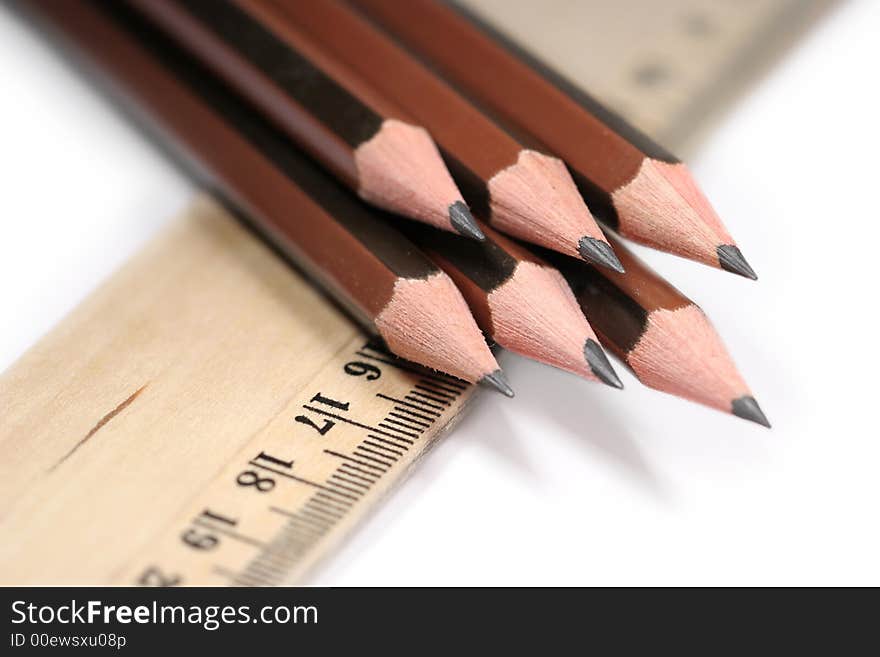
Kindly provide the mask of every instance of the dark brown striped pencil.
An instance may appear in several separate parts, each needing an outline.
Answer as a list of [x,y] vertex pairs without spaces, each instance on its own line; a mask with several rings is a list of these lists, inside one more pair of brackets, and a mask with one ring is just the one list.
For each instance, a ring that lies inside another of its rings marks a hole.
[[325,167],[367,201],[385,209],[475,239],[482,238],[432,139],[423,128],[416,126],[377,94],[372,94],[332,61],[315,59],[315,53],[306,40],[289,31],[281,38],[255,16],[226,0],[129,0],[137,9],[274,122]]
[[567,371],[618,388],[622,385],[565,280],[557,270],[527,250],[483,224],[486,240],[481,243],[459,239],[452,235],[416,226],[407,229],[407,233],[454,281],[468,303],[479,327],[499,345],[513,352]]
[[626,270],[626,274],[616,274],[548,253],[551,262],[559,267],[604,346],[626,363],[640,381],[649,387],[711,407],[769,427],[769,423],[729,355],[719,336],[701,309],[636,257],[617,240],[610,238]]
[[646,245],[754,279],[755,274],[683,163],[602,105],[467,12],[433,0],[352,0],[358,7],[467,95],[504,123],[533,136],[568,164],[594,215],[625,237]]
[[483,381],[510,395],[510,390],[455,284],[425,256],[372,209],[357,200],[295,149],[291,142],[239,100],[196,61],[188,57],[121,2],[33,0],[27,5],[34,8],[124,95],[125,99],[196,169],[237,206],[245,211],[276,246],[322,283],[362,323],[378,333],[392,351],[402,357],[469,381]]
[[299,2],[295,0],[252,0],[269,13],[274,8],[277,21],[294,25],[323,46],[329,54],[345,64],[429,130],[443,152],[448,165],[475,214],[485,218],[494,228],[528,241],[614,269],[619,269],[619,263],[583,201],[564,163],[557,158],[529,147],[506,132],[442,80],[401,49],[346,4],[333,0],[317,2]]

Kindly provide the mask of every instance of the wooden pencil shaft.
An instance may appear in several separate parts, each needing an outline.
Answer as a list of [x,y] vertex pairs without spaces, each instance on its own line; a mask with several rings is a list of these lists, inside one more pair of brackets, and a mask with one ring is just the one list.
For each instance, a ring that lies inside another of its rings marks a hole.
[[[289,27],[277,35],[246,2],[240,7],[228,0],[128,0],[134,7],[237,92],[244,97],[317,160],[364,199],[380,207],[447,230],[460,230],[455,219],[468,223],[468,217],[450,211],[452,205],[468,211],[427,131],[376,110],[363,98],[366,88],[348,70],[318,52],[305,37]],[[373,104],[379,95],[371,93]]]
[[[430,129],[448,158],[454,159],[453,168],[463,168],[483,186],[498,172],[515,163],[522,146],[496,126],[442,80],[397,49],[340,3],[329,1],[306,3],[291,1],[259,0],[265,4],[278,6],[288,19],[318,41]],[[405,79],[406,85],[395,83]]]
[[[357,318],[367,326],[386,305],[399,277],[425,277],[438,271],[403,238],[360,203],[344,193],[259,116],[235,98],[194,61],[179,54],[173,45],[120,4],[54,3],[49,1],[35,3],[128,94],[175,144],[183,145],[186,156],[253,218],[285,252],[314,273],[351,308],[357,309]],[[135,38],[145,46],[134,45]]]
[[301,53],[282,42],[257,21],[226,0],[205,3],[194,0],[128,0],[141,12],[166,31],[228,84],[240,90],[256,105],[312,154],[327,165],[351,187],[356,188],[358,179],[352,150],[377,134],[383,119],[327,76]]

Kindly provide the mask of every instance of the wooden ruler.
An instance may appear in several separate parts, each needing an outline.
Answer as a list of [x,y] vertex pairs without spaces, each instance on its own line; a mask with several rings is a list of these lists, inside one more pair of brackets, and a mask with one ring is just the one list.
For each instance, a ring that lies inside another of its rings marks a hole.
[[[474,393],[472,387],[399,361],[378,349],[339,311],[212,200],[201,198],[166,232],[116,274],[0,378],[0,583],[169,584],[273,584],[297,581],[356,525],[455,419]],[[764,54],[828,2],[755,0],[739,3],[711,0],[587,2],[583,1],[467,0],[468,4],[654,133],[678,146],[708,98],[720,96],[716,78],[725,71],[739,72],[722,80],[741,79],[754,62],[754,44],[761,40]]]
[[722,109],[836,1],[832,0],[661,0],[456,0],[529,49],[575,83],[581,85],[677,154],[691,152]]
[[459,413],[474,391],[468,384],[401,362],[378,349],[340,312],[211,200],[199,199],[180,221],[96,292],[0,378],[3,421],[0,431],[0,580],[4,583],[273,584],[296,579],[355,524]]

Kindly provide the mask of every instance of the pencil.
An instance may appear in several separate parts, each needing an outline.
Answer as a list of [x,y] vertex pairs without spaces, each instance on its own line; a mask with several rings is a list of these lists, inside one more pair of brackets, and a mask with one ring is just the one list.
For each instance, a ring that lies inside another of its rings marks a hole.
[[461,291],[480,327],[495,342],[510,351],[583,377],[618,388],[622,385],[567,283],[557,270],[521,246],[483,225],[486,240],[481,243],[459,239],[454,236],[418,226],[407,229],[407,233],[452,279]]
[[617,240],[609,237],[627,272],[619,275],[547,253],[552,263],[560,268],[604,347],[621,359],[641,382],[649,387],[705,405],[769,427],[768,421],[734,364],[715,329],[700,308],[636,257]]
[[255,221],[257,226],[278,248],[324,285],[361,323],[378,333],[396,355],[468,381],[481,381],[512,394],[455,284],[374,210],[358,201],[296,150],[292,143],[232,94],[193,59],[187,57],[123,3],[101,3],[96,0],[73,2],[37,0],[30,3],[95,66],[196,170]]
[[441,79],[397,46],[350,7],[335,0],[312,2],[256,0],[268,12],[274,7],[277,20],[295,25],[323,46],[327,52],[350,67],[377,90],[418,120],[434,137],[474,214],[484,218],[496,229],[531,242],[614,269],[620,268],[610,246],[580,196],[568,170],[560,159],[529,147],[509,134]]
[[684,164],[594,99],[468,12],[434,0],[353,0],[355,5],[503,123],[531,135],[568,164],[579,187],[595,216],[620,234],[639,243],[754,279],[754,272]]
[[364,90],[345,71],[326,60],[318,62],[308,50],[308,41],[288,32],[283,40],[256,17],[226,0],[129,0],[133,6],[278,125],[305,150],[365,200],[387,210],[475,239],[482,238],[432,139],[424,129],[406,121],[376,95],[364,99]]

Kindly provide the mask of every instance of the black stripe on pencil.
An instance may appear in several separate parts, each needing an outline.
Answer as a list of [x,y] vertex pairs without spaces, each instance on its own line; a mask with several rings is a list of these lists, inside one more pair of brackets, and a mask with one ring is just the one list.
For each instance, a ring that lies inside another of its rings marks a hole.
[[432,139],[424,129],[399,118],[400,114],[375,95],[365,98],[362,89],[345,70],[328,60],[318,62],[307,52],[308,40],[287,32],[283,39],[250,13],[227,0],[128,0],[131,4],[245,98],[364,199],[387,210],[476,239],[482,237]]

